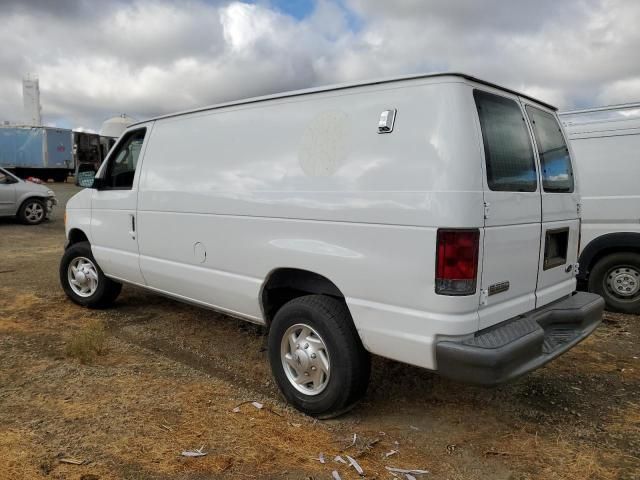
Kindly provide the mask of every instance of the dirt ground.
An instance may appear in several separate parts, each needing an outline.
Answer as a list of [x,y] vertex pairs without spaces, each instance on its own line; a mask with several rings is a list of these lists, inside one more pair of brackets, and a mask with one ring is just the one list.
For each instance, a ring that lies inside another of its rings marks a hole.
[[[9,220],[0,220],[0,479],[205,479],[226,478],[329,479],[334,469],[345,479],[360,478],[353,468],[333,460],[336,455],[353,457],[363,467],[366,478],[393,479],[385,467],[428,470],[422,479],[640,479],[640,317],[610,314],[591,338],[554,362],[516,382],[490,390],[453,383],[423,370],[376,358],[370,388],[364,401],[352,412],[336,420],[317,422],[291,409],[282,400],[270,375],[262,329],[222,315],[188,306],[127,286],[113,309],[102,311],[83,310],[66,299],[58,283],[58,264],[64,243],[63,204],[76,188],[65,184],[54,184],[61,202],[52,221],[30,228]],[[93,321],[106,327],[106,350],[86,365],[66,353],[69,341]],[[181,451],[202,448],[209,455],[198,458],[181,457]],[[261,410],[250,404],[251,400],[265,404]],[[65,463],[68,459],[81,461],[80,465]],[[322,452],[327,463],[317,460]]]

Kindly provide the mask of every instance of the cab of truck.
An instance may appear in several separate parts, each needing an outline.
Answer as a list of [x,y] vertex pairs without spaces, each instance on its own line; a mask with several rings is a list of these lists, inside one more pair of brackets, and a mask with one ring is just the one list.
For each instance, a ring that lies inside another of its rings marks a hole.
[[303,412],[324,417],[344,412],[366,394],[372,354],[423,367],[459,381],[491,385],[515,379],[567,351],[594,331],[600,320],[604,303],[598,295],[575,291],[580,228],[579,187],[569,148],[554,107],[534,98],[467,75],[455,73],[405,77],[307,90],[244,100],[160,117],[129,126],[95,176],[91,171],[81,181],[88,187],[67,203],[67,243],[60,267],[60,281],[68,297],[77,304],[96,309],[114,303],[124,282],[266,326],[269,333],[268,350],[273,376],[286,398]]

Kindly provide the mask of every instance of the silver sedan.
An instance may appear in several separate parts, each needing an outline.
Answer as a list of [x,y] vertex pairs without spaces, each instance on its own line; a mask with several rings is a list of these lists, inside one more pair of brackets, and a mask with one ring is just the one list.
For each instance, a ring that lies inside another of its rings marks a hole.
[[6,170],[0,168],[0,217],[7,216],[14,216],[24,223],[30,225],[37,225],[46,219],[51,213],[53,206],[57,204],[54,192],[45,185],[41,185],[20,179]]

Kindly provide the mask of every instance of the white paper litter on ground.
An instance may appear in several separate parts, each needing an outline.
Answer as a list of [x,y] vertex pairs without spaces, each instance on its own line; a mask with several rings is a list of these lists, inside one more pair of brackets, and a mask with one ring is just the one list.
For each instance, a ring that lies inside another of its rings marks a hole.
[[256,401],[252,402],[252,404],[255,408],[259,409],[262,409],[264,405],[262,403],[256,402],[254,402]]
[[386,469],[391,472],[407,474],[418,475],[426,474],[430,473],[430,472],[426,470],[414,469],[404,469],[392,467],[386,467]]
[[332,472],[332,478],[335,480],[341,480],[341,478],[337,471],[335,470],[333,471]]
[[200,457],[205,456],[209,453],[203,451],[204,447],[203,445],[200,449],[183,451],[181,455],[185,457]]
[[334,462],[342,463],[346,464],[347,463],[340,455],[334,457]]
[[353,466],[358,473],[360,475],[364,475],[364,472],[360,465],[358,464],[356,460],[351,457],[347,455],[346,456],[351,466]]

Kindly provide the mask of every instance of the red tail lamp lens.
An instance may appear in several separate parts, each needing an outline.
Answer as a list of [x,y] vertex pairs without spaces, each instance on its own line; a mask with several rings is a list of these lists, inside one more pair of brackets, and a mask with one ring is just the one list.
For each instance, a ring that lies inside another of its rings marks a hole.
[[444,295],[470,295],[475,293],[478,268],[479,230],[457,230],[439,229],[437,235],[437,248],[436,271],[436,293]]

